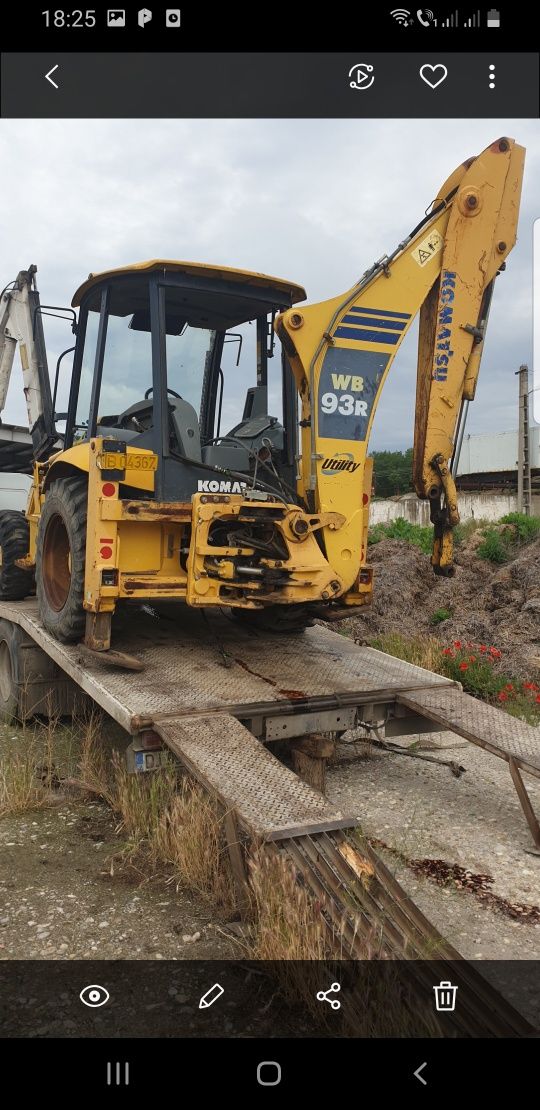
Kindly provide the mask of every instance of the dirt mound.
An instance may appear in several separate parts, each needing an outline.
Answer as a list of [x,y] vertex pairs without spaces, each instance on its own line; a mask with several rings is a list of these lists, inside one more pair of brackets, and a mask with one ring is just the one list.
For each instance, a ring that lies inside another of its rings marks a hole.
[[[354,635],[365,641],[384,633],[397,632],[406,637],[431,634],[444,646],[456,640],[497,647],[503,654],[501,669],[518,678],[538,677],[540,673],[540,538],[522,547],[511,561],[500,567],[476,556],[477,538],[474,533],[468,544],[456,553],[456,575],[450,579],[436,577],[432,572],[429,556],[407,541],[386,539],[370,547],[368,557],[374,568],[374,602],[362,615],[348,622]],[[444,619],[444,609],[450,616]]]

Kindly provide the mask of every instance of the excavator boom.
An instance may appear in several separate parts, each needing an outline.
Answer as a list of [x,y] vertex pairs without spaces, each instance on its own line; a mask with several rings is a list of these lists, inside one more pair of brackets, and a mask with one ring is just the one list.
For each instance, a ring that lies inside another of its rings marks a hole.
[[506,136],[491,144],[481,155],[459,166],[443,185],[428,214],[391,256],[382,257],[347,294],[301,309],[294,308],[280,315],[275,324],[288,355],[302,400],[302,472],[299,485],[311,500],[313,511],[343,513],[348,523],[337,531],[323,530],[327,558],[348,591],[353,590],[365,555],[365,513],[368,439],[379,397],[393,360],[418,311],[420,316],[413,478],[418,497],[430,499],[435,529],[433,564],[436,573],[452,573],[451,529],[459,520],[455,487],[449,468],[462,403],[474,396],[494,280],[515,242],[525,150]]
[[35,282],[36,266],[30,266],[28,270],[20,271],[16,279],[3,292],[0,299],[0,415],[5,407],[16,348],[19,348],[23,377],[23,385],[30,431],[32,436],[34,456],[37,460],[48,456],[57,438],[54,424],[53,409],[39,297]]

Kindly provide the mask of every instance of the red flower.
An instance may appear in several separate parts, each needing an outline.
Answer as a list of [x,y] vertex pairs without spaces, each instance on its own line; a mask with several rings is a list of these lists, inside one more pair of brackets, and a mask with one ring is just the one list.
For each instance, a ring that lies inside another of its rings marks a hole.
[[497,649],[493,647],[492,646],[489,650],[489,651],[492,657],[497,659],[501,658],[501,652]]
[[456,649],[460,649],[462,645],[461,646],[461,641],[455,641],[454,640],[453,645]]
[[480,646],[480,651],[483,655],[487,650],[487,649],[486,645],[482,644]]
[[508,700],[508,696],[504,691],[500,691],[498,694],[498,698],[500,701],[504,701]]
[[447,648],[443,649],[442,654],[446,656],[450,656],[452,659],[454,656],[454,654],[451,648]]
[[513,691],[514,689],[514,687],[512,683],[507,683],[504,688],[505,690],[509,691]]
[[533,691],[536,685],[530,682],[524,682],[523,685],[523,689]]
[[469,662],[471,663],[475,663],[476,661],[476,655],[475,657],[474,655],[469,657]]
[[537,703],[540,703],[540,695],[538,695],[535,700],[536,700]]
[[462,671],[466,671],[468,668],[468,663],[464,662],[462,662],[461,664],[460,662],[459,669]]

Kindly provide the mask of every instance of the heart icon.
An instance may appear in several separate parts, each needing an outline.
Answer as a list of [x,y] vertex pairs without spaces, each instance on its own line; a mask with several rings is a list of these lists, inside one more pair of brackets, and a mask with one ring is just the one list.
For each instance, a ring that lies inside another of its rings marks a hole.
[[425,83],[430,87],[434,89],[444,81],[449,73],[445,65],[439,63],[438,65],[424,64],[420,69],[420,76]]

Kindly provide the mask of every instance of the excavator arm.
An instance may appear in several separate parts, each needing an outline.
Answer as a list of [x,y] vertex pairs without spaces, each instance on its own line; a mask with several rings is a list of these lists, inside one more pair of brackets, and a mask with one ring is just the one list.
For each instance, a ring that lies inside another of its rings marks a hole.
[[459,521],[457,494],[450,467],[459,420],[464,404],[474,397],[494,281],[515,242],[525,151],[510,138],[502,138],[491,144],[481,155],[460,165],[443,185],[428,214],[391,255],[383,257],[345,294],[311,306],[290,309],[279,316],[275,325],[290,362],[302,403],[302,449],[298,487],[311,512],[343,514],[347,522],[338,529],[324,528],[322,532],[326,555],[340,582],[344,604],[362,604],[359,586],[365,555],[365,511],[370,492],[368,442],[378,400],[396,354],[415,317],[420,312],[413,475],[417,497],[429,500],[435,529],[432,563],[436,573],[452,574],[452,529]]
[[58,437],[54,425],[53,409],[39,299],[35,278],[36,267],[31,265],[27,271],[20,271],[16,279],[2,293],[0,299],[0,414],[4,411],[16,349],[18,346],[23,374],[23,388],[26,402],[29,426],[32,438],[34,455],[37,460],[48,457]]

